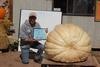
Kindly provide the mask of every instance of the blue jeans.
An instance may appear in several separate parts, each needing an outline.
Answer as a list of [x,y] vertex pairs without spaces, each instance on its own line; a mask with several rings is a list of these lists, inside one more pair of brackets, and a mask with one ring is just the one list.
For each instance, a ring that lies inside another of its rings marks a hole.
[[22,63],[28,63],[29,61],[29,53],[30,47],[33,48],[38,49],[37,54],[37,56],[41,56],[43,54],[44,46],[45,45],[40,44],[31,46],[29,45],[25,45],[21,46],[21,51],[22,59]]

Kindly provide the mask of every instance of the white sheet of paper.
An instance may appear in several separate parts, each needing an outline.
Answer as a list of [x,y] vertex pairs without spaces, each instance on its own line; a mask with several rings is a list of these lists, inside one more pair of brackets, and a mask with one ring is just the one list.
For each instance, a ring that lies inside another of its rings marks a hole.
[[45,40],[47,38],[46,33],[44,28],[34,28],[33,31],[32,35],[33,33],[33,38],[37,40]]

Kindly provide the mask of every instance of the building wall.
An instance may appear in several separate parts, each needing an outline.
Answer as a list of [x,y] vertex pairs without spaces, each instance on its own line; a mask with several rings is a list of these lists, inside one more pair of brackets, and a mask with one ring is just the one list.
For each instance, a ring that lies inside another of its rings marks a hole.
[[[51,6],[52,8],[51,4],[52,6],[52,1],[50,0],[13,0],[13,19],[14,27],[16,30],[16,34],[15,34],[17,37],[18,33],[19,26],[20,18],[20,10],[23,9],[29,9],[38,10],[42,10],[47,11],[45,10],[50,11],[52,9]],[[50,4],[50,5],[49,6],[49,4]]]
[[[88,32],[91,38],[91,43],[93,46],[91,47],[96,48],[100,48],[100,44],[99,46],[100,42],[100,34],[99,36],[100,32],[99,29],[100,31],[100,25],[99,27],[100,23],[98,22],[94,22],[94,17],[89,17],[75,16],[63,16],[62,19],[62,23],[73,23],[78,25],[84,29],[84,30]],[[31,9],[36,10],[51,11],[52,9],[52,0],[13,0],[13,18],[14,28],[16,29],[16,33],[15,36],[18,36],[19,23],[20,17],[20,9]]]

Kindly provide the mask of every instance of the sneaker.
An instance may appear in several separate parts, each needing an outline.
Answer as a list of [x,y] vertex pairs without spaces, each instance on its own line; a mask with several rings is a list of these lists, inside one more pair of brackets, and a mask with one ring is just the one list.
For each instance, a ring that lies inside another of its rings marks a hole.
[[34,56],[34,61],[38,63],[41,63],[43,58],[42,56]]
[[29,64],[29,62],[24,62],[22,61],[23,64]]

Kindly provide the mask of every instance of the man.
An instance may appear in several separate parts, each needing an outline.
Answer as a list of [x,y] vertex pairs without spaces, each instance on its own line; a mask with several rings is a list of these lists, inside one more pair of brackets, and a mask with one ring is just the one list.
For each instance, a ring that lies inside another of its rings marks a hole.
[[38,42],[40,41],[38,41],[34,39],[33,40],[32,34],[33,28],[40,28],[40,25],[36,22],[37,16],[36,18],[36,14],[37,13],[34,12],[30,13],[29,18],[29,19],[25,21],[26,22],[22,24],[20,30],[21,46],[21,51],[22,63],[27,64],[29,63],[29,49],[30,47],[38,49],[38,50],[35,56],[35,60],[38,61],[41,59],[42,59],[42,57],[44,46],[40,43]]

